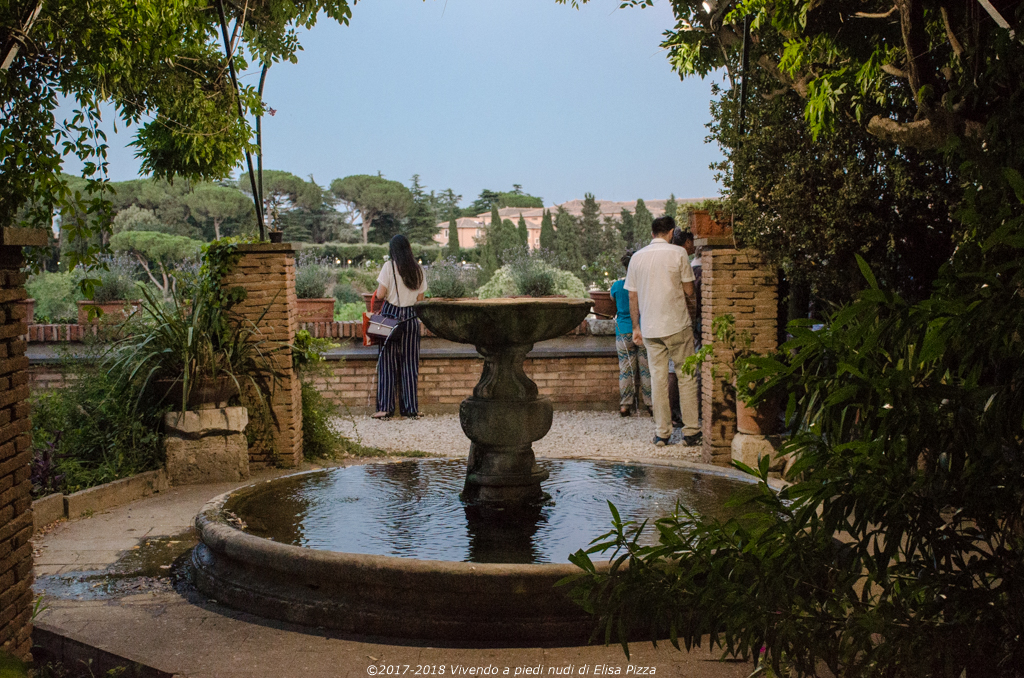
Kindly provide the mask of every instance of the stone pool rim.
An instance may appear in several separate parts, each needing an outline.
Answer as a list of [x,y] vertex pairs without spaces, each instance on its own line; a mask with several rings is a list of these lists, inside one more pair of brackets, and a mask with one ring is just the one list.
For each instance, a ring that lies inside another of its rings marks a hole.
[[[270,619],[364,635],[427,640],[576,644],[586,642],[595,627],[592,618],[568,598],[566,587],[554,587],[555,582],[582,571],[571,563],[509,564],[430,560],[330,551],[285,544],[246,533],[230,523],[223,509],[229,500],[259,491],[267,483],[333,470],[327,467],[261,481],[217,496],[206,503],[194,521],[200,543],[193,551],[191,561],[195,586],[206,595],[231,607]],[[572,460],[680,468],[750,483],[757,480],[739,470],[679,460],[643,461],[576,458]],[[595,563],[599,571],[608,571],[610,562]]]

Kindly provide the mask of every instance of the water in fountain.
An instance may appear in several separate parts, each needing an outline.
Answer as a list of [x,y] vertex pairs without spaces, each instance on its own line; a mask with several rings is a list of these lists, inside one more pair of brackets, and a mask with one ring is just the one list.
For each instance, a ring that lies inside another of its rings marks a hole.
[[[465,475],[464,461],[429,460],[388,464],[374,464],[299,475],[269,484],[257,493],[244,495],[226,506],[243,520],[249,533],[275,541],[313,549],[434,560],[503,563],[567,563],[567,556],[610,529],[611,517],[607,501],[615,504],[624,519],[642,521],[670,514],[678,502],[697,512],[725,517],[724,498],[740,484],[734,480],[674,467],[591,461],[545,461],[540,464],[551,476],[543,485],[549,499],[530,505],[495,509],[470,505],[458,498]],[[654,529],[646,530],[653,540]]]

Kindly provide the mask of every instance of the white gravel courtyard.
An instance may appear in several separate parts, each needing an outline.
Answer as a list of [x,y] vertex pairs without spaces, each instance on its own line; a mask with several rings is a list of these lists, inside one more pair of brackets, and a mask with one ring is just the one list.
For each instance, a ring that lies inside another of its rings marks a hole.
[[[538,458],[601,458],[630,461],[653,459],[674,459],[697,462],[702,458],[700,446],[688,447],[681,445],[681,431],[675,429],[669,446],[657,447],[651,442],[656,431],[652,417],[622,417],[616,412],[574,411],[554,411],[552,430],[533,446]],[[361,441],[362,444],[393,452],[418,450],[432,455],[457,458],[468,456],[470,442],[463,433],[456,414],[446,415],[429,415],[416,419],[393,418],[387,421],[375,420],[367,416],[356,416],[350,419],[339,418],[335,420],[336,429],[344,436]]]

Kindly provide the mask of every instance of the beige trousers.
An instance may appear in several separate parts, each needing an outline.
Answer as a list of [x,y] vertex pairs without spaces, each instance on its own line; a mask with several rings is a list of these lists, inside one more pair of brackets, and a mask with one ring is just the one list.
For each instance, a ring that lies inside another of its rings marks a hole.
[[670,357],[675,364],[679,388],[680,410],[683,424],[682,435],[689,436],[700,433],[698,402],[697,381],[695,377],[682,374],[681,367],[686,358],[694,353],[693,327],[690,326],[671,336],[657,338],[643,337],[643,342],[647,349],[651,378],[653,410],[656,427],[656,435],[661,438],[669,438],[672,432],[671,411],[668,390],[668,362]]

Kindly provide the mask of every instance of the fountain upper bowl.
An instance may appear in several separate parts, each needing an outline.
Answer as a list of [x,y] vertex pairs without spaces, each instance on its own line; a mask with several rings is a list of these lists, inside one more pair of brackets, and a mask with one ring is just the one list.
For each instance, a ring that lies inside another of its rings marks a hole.
[[432,299],[419,302],[415,306],[417,314],[430,331],[440,337],[451,341],[479,346],[495,346],[521,344],[532,344],[564,335],[579,325],[589,313],[593,305],[591,300],[560,297],[528,298],[513,297],[488,299]]

